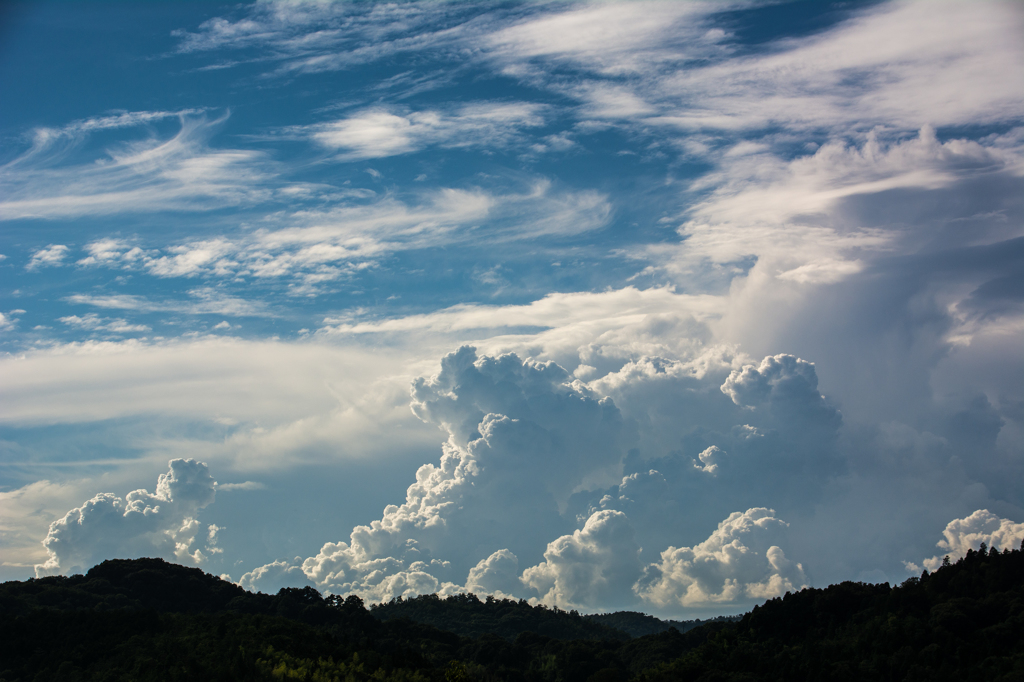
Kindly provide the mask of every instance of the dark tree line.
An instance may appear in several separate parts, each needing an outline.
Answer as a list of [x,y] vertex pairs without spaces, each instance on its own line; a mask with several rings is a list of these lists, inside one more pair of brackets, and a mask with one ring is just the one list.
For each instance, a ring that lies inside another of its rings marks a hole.
[[[589,682],[688,680],[1024,680],[1024,551],[993,551],[983,546],[960,560],[895,586],[846,582],[823,589],[808,589],[766,602],[738,620],[722,619],[696,624],[686,631],[641,614],[621,613],[595,618],[512,600],[479,599],[472,595],[397,600],[368,610],[358,597],[324,597],[312,588],[282,590],[275,595],[254,594],[198,570],[151,559],[106,561],[83,575],[0,583],[0,682],[102,680],[258,680],[459,682],[466,680]],[[652,634],[631,637],[627,630],[665,628]]]

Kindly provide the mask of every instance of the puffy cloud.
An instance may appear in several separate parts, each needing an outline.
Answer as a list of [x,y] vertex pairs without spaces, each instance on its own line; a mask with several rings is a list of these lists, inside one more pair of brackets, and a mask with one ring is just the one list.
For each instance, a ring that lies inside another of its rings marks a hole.
[[647,604],[659,608],[674,606],[697,607],[720,603],[741,604],[776,596],[807,586],[807,580],[801,564],[790,561],[780,547],[774,544],[787,524],[775,517],[773,509],[753,508],[743,512],[735,512],[720,523],[716,531],[705,541],[693,547],[670,547],[661,553],[661,561],[648,566],[643,577],[636,583],[634,590]]
[[694,463],[695,468],[703,472],[714,476],[718,470],[720,458],[726,453],[716,446],[711,446],[700,452],[698,456],[699,462]]
[[[664,516],[712,524],[756,495],[759,501],[788,512],[802,501],[807,504],[827,481],[845,471],[845,460],[839,449],[842,416],[819,391],[815,365],[790,355],[767,356],[759,363],[750,363],[745,356],[727,347],[706,346],[701,352],[690,352],[679,359],[641,357],[589,384],[595,391],[612,396],[625,415],[637,421],[641,435],[638,449],[626,460],[626,476],[656,470],[675,494],[641,497],[629,508],[615,504],[634,519],[644,547],[673,539],[654,534]],[[619,490],[607,492],[613,500],[623,495]],[[583,504],[597,507],[592,499]]]
[[27,270],[34,270],[43,267],[60,265],[70,250],[67,246],[58,244],[51,244],[44,248],[34,252],[29,262],[26,267]]
[[109,265],[117,262],[130,263],[139,259],[145,255],[142,249],[123,240],[111,238],[104,238],[86,244],[84,249],[89,255],[77,261],[78,265],[86,266],[95,265]]
[[630,589],[640,574],[640,548],[636,543],[632,526],[624,513],[613,510],[603,510],[593,514],[581,529],[550,542],[544,554],[545,561],[524,571],[521,579],[524,584],[541,594],[539,602],[562,607],[584,606],[594,608],[626,604],[634,601]]
[[518,558],[506,548],[495,552],[488,557],[479,561],[469,572],[465,585],[466,590],[478,595],[489,594],[501,597],[514,594],[520,586],[518,576],[519,571]]
[[68,509],[77,505],[95,489],[94,481],[60,482],[42,479],[12,490],[0,492],[0,540],[3,558],[0,562],[1,580],[22,579],[32,573],[35,565],[46,561],[48,554],[39,539],[46,536],[51,521],[65,514]]
[[735,404],[746,407],[752,407],[769,401],[778,399],[809,403],[816,405],[824,399],[817,391],[817,379],[813,364],[789,355],[778,355],[764,358],[758,367],[749,365],[731,373],[721,387],[722,392],[730,396]]
[[[413,383],[413,411],[424,420],[437,424],[449,434],[438,465],[421,465],[402,505],[388,505],[381,519],[352,530],[349,542],[326,543],[317,556],[306,559],[302,569],[319,586],[338,592],[359,592],[373,599],[386,599],[429,584],[442,588],[445,580],[472,570],[472,580],[488,580],[500,562],[507,567],[508,557],[536,554],[550,535],[565,525],[557,510],[571,492],[596,474],[617,469],[632,434],[611,400],[593,398],[561,366],[525,361],[512,354],[478,358],[473,349],[466,347],[444,357],[439,374]],[[478,563],[480,557],[490,554],[492,566]],[[494,555],[496,543],[510,554]]]
[[[214,501],[215,484],[206,464],[190,459],[175,459],[168,463],[169,471],[159,476],[155,493],[142,489],[131,492],[123,499],[112,493],[100,493],[52,524],[43,544],[49,556],[46,562],[35,566],[37,576],[85,570],[106,558],[129,558],[148,555],[174,557],[181,561],[203,562],[206,558],[201,549],[191,547],[201,527],[196,517],[199,511]],[[216,530],[210,528],[209,545],[215,546]]]
[[[631,436],[613,401],[594,396],[555,362],[525,362],[513,354],[478,359],[473,348],[464,347],[442,359],[442,372],[430,379],[419,379],[414,383],[412,409],[420,418],[443,426],[459,444],[467,444],[481,436],[479,426],[486,422],[492,433],[498,430],[511,434],[513,430],[524,435],[527,422],[544,430],[535,432],[545,442],[539,451],[521,453],[518,458],[527,458],[539,480],[548,480],[551,488],[564,495],[581,482],[588,473],[617,463]],[[518,426],[499,418],[484,419],[487,414],[504,416],[524,423]],[[504,467],[504,460],[493,464]],[[557,451],[558,457],[547,457]]]
[[840,413],[818,391],[818,382],[814,364],[788,354],[765,357],[759,366],[747,365],[741,369],[733,371],[721,386],[721,391],[730,397],[734,403],[745,408],[766,407],[775,419],[773,425],[790,432],[798,430],[805,432],[810,428],[820,437],[828,438],[834,436],[842,420]]
[[279,560],[256,568],[242,575],[237,584],[251,592],[262,592],[275,595],[281,588],[290,587],[300,587],[313,586],[300,567],[301,557],[295,557],[293,562]]
[[[965,518],[951,520],[943,531],[943,538],[936,545],[954,562],[965,555],[968,550],[978,550],[981,543],[1000,551],[1006,549],[1018,549],[1024,539],[1024,523],[1016,523],[1009,519],[999,517],[986,509],[979,509]],[[931,571],[940,567],[943,557],[936,556],[923,560],[923,566]],[[906,561],[907,568],[914,571],[921,569],[915,564]]]

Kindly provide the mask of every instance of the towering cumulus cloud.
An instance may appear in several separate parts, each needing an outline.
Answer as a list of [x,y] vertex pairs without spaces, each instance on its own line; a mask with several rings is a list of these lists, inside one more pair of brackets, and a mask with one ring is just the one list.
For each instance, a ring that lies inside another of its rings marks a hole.
[[[943,531],[943,539],[937,543],[937,547],[946,553],[942,557],[934,556],[923,561],[923,567],[933,571],[941,566],[943,558],[947,556],[952,562],[964,556],[970,550],[977,550],[982,543],[998,551],[1020,548],[1024,540],[1024,523],[1016,523],[1008,519],[1001,518],[986,509],[980,509],[964,518],[951,520]],[[911,562],[906,562],[907,568],[914,571],[920,570],[920,566]]]
[[661,561],[648,567],[635,589],[646,602],[659,607],[674,605],[701,606],[718,602],[727,603],[772,597],[806,586],[807,581],[801,564],[790,561],[778,545],[773,544],[785,523],[775,517],[773,509],[755,508],[742,513],[736,512],[720,523],[718,529],[705,541],[693,547],[670,547],[661,553]]
[[[242,580],[248,589],[260,589],[269,577],[301,584],[307,579],[321,589],[378,600],[424,593],[466,591],[524,598],[568,608],[646,607],[660,610],[746,603],[797,588],[807,582],[801,565],[790,561],[780,547],[785,523],[764,507],[730,514],[710,537],[692,547],[677,548],[693,519],[703,525],[696,498],[685,507],[671,501],[679,490],[717,480],[718,466],[728,467],[730,453],[716,446],[704,447],[682,465],[671,457],[653,461],[669,473],[652,468],[623,475],[624,462],[636,456],[637,421],[622,414],[610,397],[601,397],[556,363],[520,359],[517,355],[479,356],[473,348],[465,347],[442,358],[440,373],[412,383],[412,411],[423,420],[437,425],[447,437],[439,463],[421,465],[402,505],[389,505],[379,520],[353,528],[347,541],[325,543],[318,554],[300,563],[277,562],[254,570]],[[768,405],[796,403],[805,411],[821,411],[834,429],[838,413],[823,404],[812,365],[788,356],[777,356],[757,367],[707,375],[703,380],[724,409],[719,435],[739,452],[740,466],[746,455],[729,425],[761,417],[724,397],[730,388],[766,375],[760,401]],[[768,424],[792,418],[788,413],[768,418]],[[660,562],[645,566],[661,549]]]
[[464,347],[444,358],[438,375],[414,382],[412,410],[423,420],[437,424],[447,435],[439,463],[420,467],[402,505],[388,505],[381,519],[353,529],[348,542],[326,543],[318,555],[303,562],[303,570],[318,586],[337,592],[355,591],[376,599],[456,588],[455,582],[471,578],[474,584],[509,588],[508,570],[517,560],[537,558],[548,539],[571,528],[558,512],[573,491],[593,476],[614,476],[634,434],[611,400],[597,398],[557,364],[524,361],[514,354],[478,358],[474,348]]
[[631,601],[630,588],[640,572],[639,547],[635,540],[635,533],[625,514],[615,510],[603,510],[592,515],[582,529],[561,537],[549,544],[544,554],[545,562],[524,571],[521,582],[539,592],[543,603],[560,606],[613,606],[627,604]]
[[[130,558],[142,556],[160,556],[202,564],[206,557],[201,549],[192,547],[201,527],[197,517],[199,511],[214,501],[216,484],[210,474],[206,464],[192,459],[175,459],[170,461],[168,472],[159,476],[155,493],[142,489],[131,492],[123,499],[111,493],[100,493],[52,524],[43,543],[49,555],[47,561],[35,567],[36,575],[64,574],[82,571],[107,558]],[[217,529],[212,526],[208,535],[208,553],[213,545]]]

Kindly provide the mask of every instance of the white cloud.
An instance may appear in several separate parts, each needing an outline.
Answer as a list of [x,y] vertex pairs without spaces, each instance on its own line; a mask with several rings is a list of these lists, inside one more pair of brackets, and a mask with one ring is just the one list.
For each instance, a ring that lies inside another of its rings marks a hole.
[[494,595],[500,598],[513,595],[520,588],[519,578],[518,557],[507,549],[503,549],[492,553],[489,557],[482,559],[469,571],[465,586],[466,591],[479,595]]
[[[391,369],[365,351],[313,344],[297,345],[270,341],[250,342],[228,337],[212,337],[152,343],[134,341],[77,343],[1,358],[5,409],[5,423],[46,423],[88,421],[149,414],[230,417],[243,422],[256,421],[270,426],[330,410],[358,395],[346,392],[346,385],[373,381]],[[401,377],[403,394],[406,399],[409,378]],[[252,400],[239,400],[246,393]]]
[[238,581],[238,585],[251,592],[263,592],[269,594],[276,594],[280,589],[288,587],[304,587],[312,585],[296,562],[300,562],[302,558],[296,556],[294,562],[279,560],[265,565],[244,574]]
[[3,549],[3,559],[0,566],[24,569],[17,574],[10,575],[10,579],[21,579],[32,572],[34,565],[42,563],[49,557],[39,540],[47,534],[50,523],[64,514],[69,507],[79,503],[83,497],[89,494],[86,489],[94,485],[93,481],[64,482],[41,479],[9,491],[0,492],[0,543]]
[[27,270],[34,270],[43,267],[61,265],[69,250],[66,245],[52,244],[35,252],[26,267]]
[[[884,123],[906,130],[926,124],[949,125],[1016,120],[1024,98],[1013,84],[1024,78],[1022,49],[1018,40],[1022,19],[1013,4],[995,2],[982,4],[903,2],[882,4],[852,14],[832,28],[804,38],[783,40],[755,51],[735,50],[727,33],[711,28],[712,14],[723,6],[700,3],[610,4],[545,13],[479,39],[509,73],[563,92],[581,79],[560,77],[551,62],[599,75],[639,75],[616,88],[618,101],[644,102],[644,106],[606,106],[609,91],[593,78],[593,85],[575,89],[585,112],[694,130],[731,131],[768,128],[849,130]],[[935,78],[936,64],[942,64],[942,78]]]
[[200,548],[191,547],[200,528],[196,516],[200,510],[214,501],[215,484],[205,464],[194,460],[175,459],[168,462],[169,472],[159,476],[155,494],[142,489],[131,492],[123,499],[111,493],[100,493],[80,507],[71,510],[63,518],[53,522],[43,544],[50,558],[35,567],[37,576],[84,571],[105,559],[155,555],[199,564],[206,559]]
[[780,400],[803,402],[811,406],[823,405],[824,399],[817,389],[818,382],[813,363],[788,355],[781,354],[764,358],[758,367],[748,365],[739,370],[733,371],[721,387],[722,392],[729,396],[735,404],[745,407],[753,407],[769,401]]
[[[409,383],[420,371],[420,359],[404,350],[272,341],[248,341],[223,335],[162,341],[93,341],[69,344],[0,358],[0,399],[7,407],[0,421],[12,428],[57,424],[83,424],[130,419],[128,441],[147,443],[147,451],[170,457],[199,457],[242,481],[253,472],[286,470],[300,462],[338,465],[340,459],[388,461],[436,446],[436,428],[423,424],[409,410]],[[53,455],[59,462],[67,459],[62,446]],[[27,457],[20,457],[28,468],[39,466]],[[187,425],[204,424],[199,431]]]
[[242,236],[213,236],[147,250],[116,239],[101,239],[87,246],[90,256],[78,262],[82,265],[144,270],[157,277],[215,277],[266,280],[286,278],[292,294],[317,294],[326,282],[343,280],[371,266],[389,253],[454,245],[475,245],[577,235],[605,227],[613,212],[606,195],[587,190],[576,192],[555,190],[547,180],[536,180],[521,192],[493,193],[478,189],[439,188],[422,194],[409,204],[388,195],[370,203],[341,203],[324,210],[296,211],[273,220],[284,227],[259,229]]
[[[519,327],[537,327],[553,330],[552,339],[534,330],[524,333],[523,347],[542,347],[547,356],[557,355],[563,350],[576,354],[580,348],[592,342],[595,347],[612,343],[616,336],[624,343],[636,342],[636,336],[645,336],[645,323],[661,326],[672,324],[671,316],[683,316],[683,321],[692,320],[686,313],[705,318],[714,314],[719,306],[718,297],[679,294],[668,288],[637,289],[633,286],[601,292],[552,293],[528,304],[503,306],[472,304],[460,304],[433,312],[376,321],[355,317],[325,319],[326,325],[318,333],[329,336],[361,334],[471,332],[475,330],[498,330]],[[652,348],[655,344],[674,343],[651,334],[648,338]],[[507,346],[517,343],[513,338],[502,338],[491,341]],[[680,343],[686,345],[689,339],[681,339]],[[493,332],[481,336],[490,337]]]
[[[656,85],[664,92],[688,96],[701,107],[670,115],[674,124],[690,127],[753,128],[771,125],[808,126],[838,129],[884,122],[911,130],[926,122],[941,125],[1012,120],[1018,118],[1024,96],[1009,83],[1024,76],[1021,44],[1017,39],[1022,17],[1010,4],[996,2],[979,4],[907,2],[882,4],[858,15],[821,34],[780,44],[774,53],[730,59],[703,69],[677,71]],[[935,78],[936,65],[941,64],[942,78]]]
[[0,312],[0,331],[6,331],[15,328],[18,321],[13,317],[12,313],[4,313]]
[[[55,219],[93,215],[161,211],[202,211],[265,201],[272,196],[266,185],[271,176],[266,160],[260,152],[238,149],[212,149],[207,144],[207,139],[222,120],[210,121],[181,111],[179,132],[169,139],[151,138],[107,150],[104,157],[75,165],[60,164],[69,150],[52,148],[62,139],[60,134],[38,131],[32,149],[0,169],[0,184],[5,198],[0,203],[0,220],[32,218]],[[97,128],[83,123],[73,126],[76,130],[89,131]],[[126,125],[148,120],[127,115]]]
[[522,583],[541,594],[539,602],[560,607],[608,607],[632,602],[630,588],[639,576],[641,568],[639,557],[640,548],[634,538],[634,531],[625,514],[612,510],[603,510],[592,515],[582,529],[561,537],[549,543],[544,553],[544,562],[523,572]]
[[96,313],[88,313],[83,316],[72,315],[59,318],[62,323],[69,326],[89,331],[105,331],[115,333],[130,333],[150,331],[150,327],[141,324],[135,325],[129,324],[124,318],[100,318]]
[[99,265],[108,265],[119,262],[126,263],[135,262],[144,256],[142,249],[123,240],[110,238],[105,238],[87,244],[83,249],[90,255],[77,261],[78,265],[86,266]]
[[[910,423],[915,417],[905,412],[929,391],[931,366],[955,346],[1006,333],[1020,326],[1020,308],[1000,302],[971,298],[986,282],[1010,275],[996,254],[1013,252],[1012,240],[1020,236],[1016,196],[1021,188],[1022,149],[1016,134],[941,140],[926,126],[911,137],[879,129],[854,144],[837,139],[796,158],[777,149],[721,159],[719,169],[701,179],[694,190],[708,190],[682,219],[679,244],[638,247],[637,256],[690,292],[729,290],[718,299],[716,315],[707,322],[716,339],[758,356],[790,349],[817,360],[831,393],[853,419],[898,418]],[[892,344],[892,338],[907,332],[914,343]],[[1004,353],[1004,365],[1016,362]]]
[[384,6],[371,8],[367,11],[350,3],[318,3],[269,2],[247,7],[247,16],[236,20],[216,17],[203,22],[195,33],[181,30],[173,32],[181,41],[178,49],[183,52],[244,48],[253,45],[272,45],[283,57],[292,57],[344,45],[355,38],[366,39],[370,37],[381,39],[391,34],[412,32],[430,18],[431,14],[416,6]]
[[121,294],[109,295],[75,294],[65,298],[70,303],[108,309],[132,310],[142,312],[174,312],[192,314],[208,314],[242,316],[271,317],[275,316],[262,301],[251,301],[228,295],[209,287],[201,287],[188,291],[194,300],[188,301],[154,301],[141,296]]
[[[841,265],[840,251],[821,249],[831,246],[849,250],[859,247],[891,248],[894,235],[861,230],[845,236],[812,229],[817,227],[850,228],[837,221],[834,213],[845,197],[877,194],[902,188],[937,189],[996,172],[1008,172],[1019,175],[1024,171],[1020,148],[1007,148],[994,139],[985,144],[966,139],[938,140],[933,129],[925,125],[912,140],[884,139],[875,131],[869,132],[858,147],[837,139],[826,143],[810,155],[799,156],[787,161],[767,152],[724,162],[720,171],[702,177],[700,186],[715,188],[709,197],[692,209],[692,219],[680,229],[688,237],[687,250],[691,257],[706,258],[722,264],[751,254],[776,256],[782,250],[812,262],[816,259],[835,259]],[[811,238],[803,249],[796,240]]]
[[236,264],[223,258],[237,250],[228,239],[217,238],[209,240],[203,240],[167,248],[173,255],[147,259],[146,266],[153,275],[164,277],[172,277],[191,276],[211,269],[215,274],[228,274]]
[[[951,520],[943,531],[943,538],[936,545],[945,552],[943,556],[934,556],[923,561],[923,567],[933,571],[940,567],[944,556],[949,556],[950,561],[955,562],[966,554],[968,550],[978,551],[980,544],[985,543],[987,547],[1001,551],[1007,549],[1019,549],[1024,538],[1024,523],[1016,523],[1009,519],[999,517],[986,509],[979,509],[965,518]],[[921,568],[912,563],[906,563],[908,569],[916,571]]]
[[591,71],[611,75],[646,73],[650,69],[696,57],[705,57],[714,50],[714,43],[707,40],[706,16],[709,11],[725,9],[738,3],[712,5],[698,2],[636,2],[632,3],[610,3],[571,8],[566,11],[543,13],[485,36],[482,41],[509,73],[529,73],[528,60],[549,59],[567,62]]
[[647,567],[644,577],[636,583],[635,591],[647,604],[659,608],[672,606],[697,607],[718,603],[742,604],[782,595],[786,592],[798,590],[808,584],[801,564],[790,561],[775,543],[786,524],[774,516],[774,510],[753,507],[745,512],[735,512],[719,524],[718,529],[705,541],[693,547],[670,547],[661,553],[661,561]]
[[711,446],[700,452],[698,456],[699,462],[694,462],[694,467],[700,471],[714,476],[718,470],[720,460],[726,453],[716,446]]
[[246,481],[239,483],[217,484],[217,491],[227,491],[242,490],[246,491],[257,490],[262,490],[266,488],[266,485],[262,483],[254,481]]
[[303,131],[324,147],[341,150],[341,159],[348,160],[376,158],[414,152],[429,147],[456,148],[474,146],[500,147],[508,144],[517,137],[518,128],[543,126],[542,105],[529,103],[480,102],[466,105],[450,113],[430,110],[418,111],[405,114],[381,109],[364,111],[337,121],[309,127]]
[[[512,25],[502,12],[452,6],[262,3],[180,35],[182,51],[258,46],[291,77],[404,51],[445,45],[579,104],[573,138],[589,154],[587,131],[624,126],[632,148],[711,163],[714,170],[687,185],[667,177],[667,194],[679,190],[678,241],[622,248],[657,285],[559,293],[511,306],[466,305],[384,319],[369,312],[332,313],[312,343],[195,340],[74,344],[0,358],[5,423],[16,427],[136,417],[154,424],[176,419],[225,426],[212,437],[167,435],[151,448],[232,466],[239,482],[257,470],[360,457],[391,461],[396,452],[435,446],[435,432],[408,414],[408,381],[428,373],[440,353],[472,339],[486,356],[417,385],[416,409],[452,436],[439,461],[422,468],[404,501],[303,564],[320,585],[384,597],[468,586],[512,594],[520,561],[554,603],[599,602],[605,547],[574,522],[632,520],[635,544],[651,551],[673,546],[637,585],[650,608],[730,608],[801,584],[806,577],[769,536],[782,522],[749,510],[704,541],[712,526],[733,510],[764,504],[800,528],[795,553],[819,579],[847,579],[907,547],[942,500],[942,520],[986,506],[1007,517],[1020,471],[1020,309],[1009,288],[1016,282],[1023,139],[1019,129],[974,139],[965,124],[1018,122],[1022,108],[1020,12],[1007,4],[884,3],[857,10],[839,24],[810,36],[737,50],[732,37],[713,24],[724,5],[689,3],[521,6]],[[464,185],[406,196],[297,183],[281,188],[268,157],[250,151],[212,149],[200,112],[183,112],[183,132],[112,151],[97,164],[68,155],[87,132],[149,125],[180,114],[140,112],[99,118],[37,134],[35,148],[2,170],[5,216],[72,216],[129,210],[190,209],[319,198],[316,210],[288,209],[233,231],[203,229],[170,245],[112,236],[87,243],[77,264],[166,277],[287,281],[292,294],[315,294],[399,252],[456,245],[513,248],[516,241],[578,235],[613,221],[615,192],[568,191],[539,179],[506,193]],[[400,78],[377,89],[336,122],[294,129],[348,160],[460,145],[509,146],[564,111],[506,102],[417,109],[394,105]],[[96,309],[242,316],[286,313],[200,286],[179,300],[88,292],[67,300]],[[1018,531],[977,512],[947,531],[944,550]],[[88,313],[61,318],[77,328],[132,327],[127,321]],[[249,581],[299,575],[301,562],[278,562]],[[379,192],[401,176],[383,161],[370,183]],[[528,361],[498,361],[507,349]],[[508,528],[518,513],[530,531]],[[70,250],[44,257],[69,263]],[[626,427],[613,429],[611,404]],[[811,550],[830,542],[827,560]],[[220,487],[248,491],[249,481]]]
[[[537,550],[551,529],[560,525],[557,505],[594,472],[616,467],[631,437],[612,403],[591,398],[558,365],[525,362],[512,355],[478,358],[472,349],[464,348],[443,358],[441,372],[429,380],[421,379],[414,384],[413,408],[418,416],[442,427],[449,434],[439,464],[420,467],[402,505],[388,505],[381,519],[353,529],[348,542],[326,543],[317,556],[306,559],[302,568],[318,586],[338,593],[357,592],[378,601],[428,586],[431,592],[473,567],[474,580],[484,579],[488,568],[479,564],[481,554],[493,555],[497,541],[514,556]],[[509,556],[502,554],[492,562],[509,563]]]

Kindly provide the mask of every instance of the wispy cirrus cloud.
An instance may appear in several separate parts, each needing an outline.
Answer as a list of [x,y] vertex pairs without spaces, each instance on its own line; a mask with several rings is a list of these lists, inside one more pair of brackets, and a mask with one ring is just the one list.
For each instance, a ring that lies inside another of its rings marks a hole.
[[69,149],[65,141],[100,129],[132,127],[157,119],[168,118],[170,114],[144,112],[75,123],[59,130],[37,130],[32,148],[0,169],[0,187],[5,195],[0,204],[0,220],[29,219],[55,219],[81,216],[160,211],[197,211],[262,202],[272,197],[267,182],[272,175],[266,157],[259,151],[240,149],[213,149],[206,142],[222,119],[212,121],[183,112],[175,114],[181,123],[179,132],[166,140],[157,136],[107,149],[101,158],[67,163]]
[[[861,9],[833,8],[833,26],[810,36],[786,39],[750,48],[734,36],[727,14],[759,3],[649,2],[491,9],[449,7],[432,13],[414,6],[297,5],[283,2],[261,4],[240,18],[209,20],[195,33],[180,33],[182,51],[229,50],[259,45],[282,64],[278,73],[296,74],[338,69],[399,51],[472,52],[493,70],[577,100],[577,117],[682,131],[727,135],[782,127],[843,134],[881,124],[911,131],[929,123],[937,126],[1000,122],[1019,119],[1024,97],[1014,84],[1024,78],[1024,51],[1019,42],[1024,16],[1013,3],[884,3]],[[395,134],[394,149],[405,149],[402,130],[438,133],[429,121],[382,110],[336,123],[340,132],[386,130]],[[943,79],[934,78],[934,64],[943,64]]]
[[[503,72],[577,97],[582,115],[694,131],[741,132],[783,126],[841,132],[883,124],[911,130],[925,124],[952,125],[986,123],[1020,119],[1024,96],[1014,84],[1024,78],[1024,51],[1019,40],[1024,16],[1012,3],[967,4],[910,2],[883,4],[850,14],[832,29],[809,37],[781,41],[753,50],[739,50],[727,31],[717,25],[716,12],[731,8],[700,3],[610,4],[541,13],[478,38]],[[935,78],[935,64],[943,64],[943,78]]]
[[224,59],[209,66],[216,68],[230,68],[251,59],[279,64],[270,74],[287,76],[339,70],[355,64],[373,61],[383,56],[429,48],[450,49],[479,13],[477,8],[452,5],[428,6],[413,4],[305,3],[269,2],[247,7],[234,17],[217,17],[204,22],[194,31],[179,30],[173,33],[180,40],[177,50],[182,53],[199,53],[238,52],[253,48],[261,50],[258,56],[239,59]]
[[481,102],[465,105],[451,112],[428,110],[405,113],[379,109],[367,110],[337,121],[307,127],[296,132],[308,134],[315,142],[327,148],[340,150],[339,160],[352,160],[384,157],[413,152],[430,147],[452,148],[475,147],[505,147],[518,138],[519,129],[544,125],[544,106],[536,103]]
[[65,298],[69,303],[113,310],[129,310],[141,312],[167,312],[193,314],[212,314],[245,317],[274,317],[275,315],[264,302],[247,300],[226,294],[209,287],[190,290],[191,300],[153,300],[144,296],[120,294],[113,295],[75,294]]
[[498,193],[479,189],[442,188],[424,192],[407,203],[389,195],[364,205],[347,203],[323,210],[296,211],[280,220],[286,225],[275,229],[264,228],[240,235],[215,235],[146,250],[127,240],[104,238],[86,245],[87,256],[77,261],[80,266],[141,270],[158,277],[219,277],[287,280],[293,294],[314,294],[323,282],[340,280],[373,265],[376,260],[390,253],[458,244],[509,243],[544,238],[563,239],[605,227],[613,212],[607,196],[593,191],[556,191],[547,180],[538,179],[519,193]]
[[687,61],[726,54],[726,50],[718,44],[728,35],[712,23],[712,14],[752,4],[748,2],[709,3],[705,2],[632,2],[585,5],[538,12],[510,25],[499,26],[478,37],[488,55],[502,65],[505,73],[540,78],[545,68],[539,65],[546,61],[553,61],[563,66],[608,76],[647,75],[664,67],[677,67]]
[[139,324],[131,324],[123,318],[102,318],[94,313],[88,313],[83,316],[72,315],[59,318],[61,322],[70,327],[91,331],[104,331],[119,334],[150,331],[150,327]]

